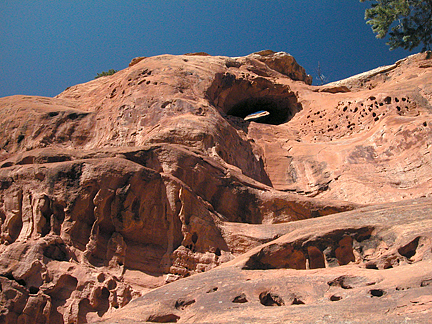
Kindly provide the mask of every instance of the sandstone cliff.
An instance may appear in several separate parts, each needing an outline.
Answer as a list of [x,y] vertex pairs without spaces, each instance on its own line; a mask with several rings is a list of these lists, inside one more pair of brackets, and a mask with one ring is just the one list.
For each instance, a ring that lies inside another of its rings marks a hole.
[[298,312],[315,312],[310,321],[332,315],[341,320],[347,311],[362,317],[368,310],[379,321],[387,314],[396,321],[410,313],[415,322],[429,317],[432,303],[430,259],[432,234],[430,220],[432,184],[431,148],[432,142],[432,62],[419,53],[393,65],[324,86],[310,86],[311,79],[289,54],[263,51],[244,57],[232,58],[203,55],[160,56],[134,59],[128,68],[109,76],[71,87],[54,98],[15,96],[0,99],[0,319],[6,323],[82,323],[100,320],[122,322],[254,322],[273,323],[297,310],[280,306],[278,318],[264,306],[299,304]]

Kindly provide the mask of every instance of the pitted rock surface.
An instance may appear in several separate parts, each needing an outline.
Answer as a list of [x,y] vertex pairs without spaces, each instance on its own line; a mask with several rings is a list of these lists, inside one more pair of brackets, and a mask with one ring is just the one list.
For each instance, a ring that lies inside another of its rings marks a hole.
[[274,323],[283,319],[300,322],[306,312],[308,321],[341,322],[350,320],[418,322],[431,317],[431,220],[432,167],[430,149],[432,142],[432,67],[425,54],[414,55],[389,66],[328,85],[314,87],[304,69],[286,52],[263,51],[243,57],[232,58],[201,53],[173,56],[140,57],[131,61],[129,67],[115,74],[70,87],[56,97],[16,96],[0,98],[0,323],[81,323],[101,321],[120,323],[148,322],[219,323],[251,322]]

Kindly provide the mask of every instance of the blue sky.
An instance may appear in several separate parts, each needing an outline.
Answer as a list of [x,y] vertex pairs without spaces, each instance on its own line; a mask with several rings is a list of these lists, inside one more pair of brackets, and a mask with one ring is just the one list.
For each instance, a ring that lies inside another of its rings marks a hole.
[[241,56],[265,49],[289,52],[314,78],[314,84],[318,84],[316,71],[319,61],[323,73],[331,82],[384,65],[390,64],[413,53],[402,50],[389,51],[385,41],[376,39],[370,28],[364,21],[364,10],[370,5],[356,0],[324,0],[318,1],[296,0],[287,1],[273,0],[262,1],[246,0],[201,0],[165,1],[161,0],[145,1],[75,0],[15,1],[1,0],[0,5],[0,97],[18,94],[48,96],[55,96],[69,86],[92,80],[97,73],[111,69],[122,69],[127,67],[131,59],[138,56],[152,56],[162,54],[180,54],[203,51],[213,55]]

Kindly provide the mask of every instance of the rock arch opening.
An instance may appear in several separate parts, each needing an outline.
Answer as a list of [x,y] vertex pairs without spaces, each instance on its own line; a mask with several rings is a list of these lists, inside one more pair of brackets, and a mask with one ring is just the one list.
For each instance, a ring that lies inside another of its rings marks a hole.
[[207,91],[209,101],[219,109],[222,113],[233,116],[239,117],[246,120],[269,124],[277,125],[285,123],[291,119],[295,114],[301,110],[301,104],[298,102],[296,94],[286,85],[276,83],[264,77],[248,77],[236,75],[226,72],[217,74],[211,86]]
[[270,97],[259,98],[251,97],[253,98],[248,98],[234,105],[226,114],[246,119],[244,120],[268,124],[278,125],[286,122],[292,118],[296,109],[292,109],[290,101],[283,98],[278,99]]

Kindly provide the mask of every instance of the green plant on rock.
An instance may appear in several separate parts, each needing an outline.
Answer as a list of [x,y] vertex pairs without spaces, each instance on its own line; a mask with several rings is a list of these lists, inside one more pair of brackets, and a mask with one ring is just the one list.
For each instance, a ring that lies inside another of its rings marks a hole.
[[361,0],[359,2],[372,1],[371,8],[365,10],[365,18],[368,24],[372,26],[373,32],[377,34],[377,38],[384,38],[388,33],[389,37],[388,44],[391,50],[400,47],[404,49],[412,50],[422,44],[422,52],[431,51],[432,37],[432,0]]
[[100,72],[102,73],[97,73],[97,76],[96,74],[95,79],[105,76],[107,76],[115,74],[115,73],[119,71],[118,70],[110,69],[111,70]]

